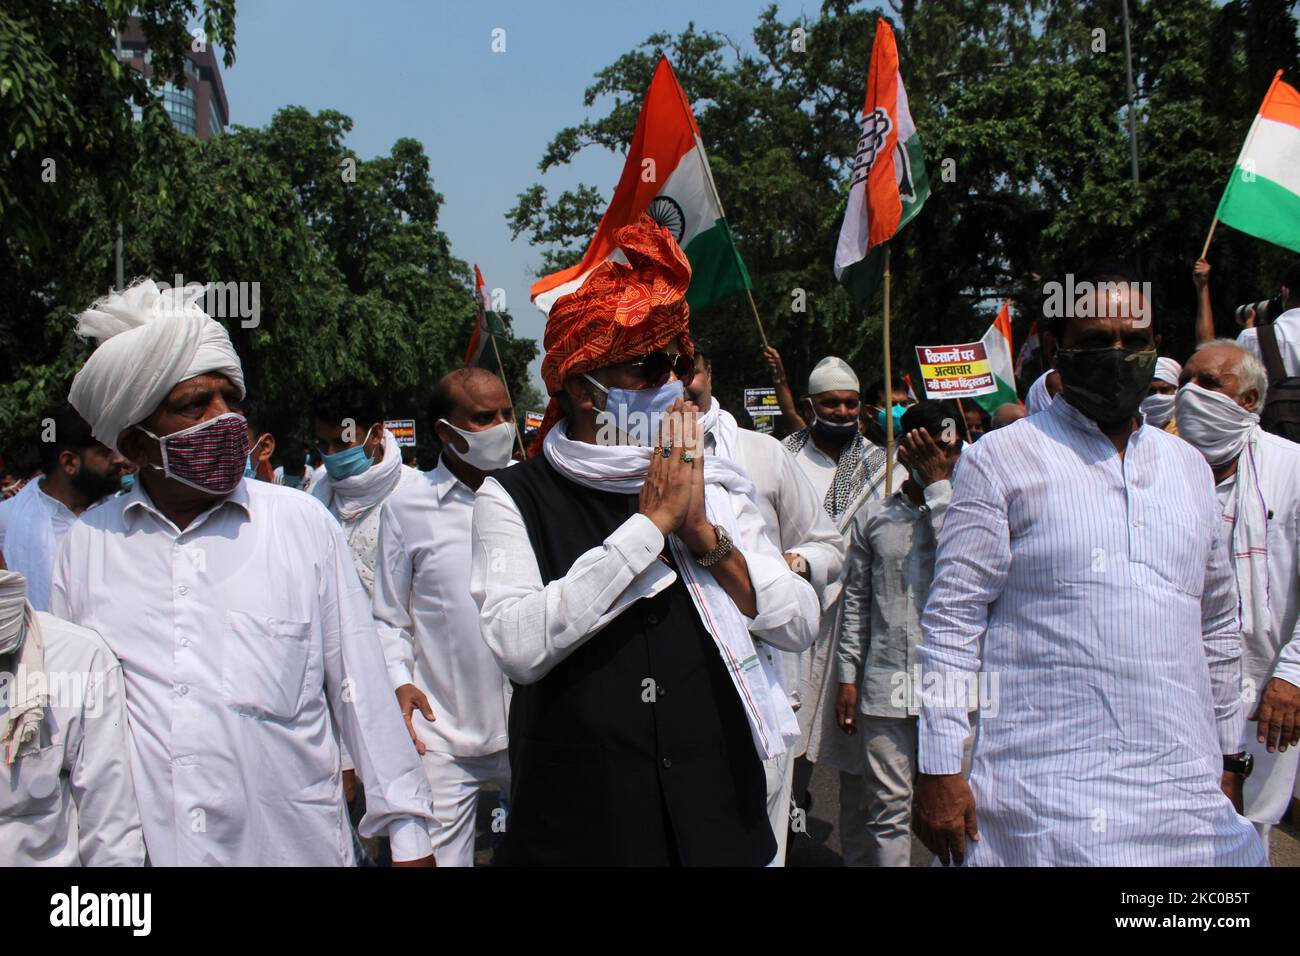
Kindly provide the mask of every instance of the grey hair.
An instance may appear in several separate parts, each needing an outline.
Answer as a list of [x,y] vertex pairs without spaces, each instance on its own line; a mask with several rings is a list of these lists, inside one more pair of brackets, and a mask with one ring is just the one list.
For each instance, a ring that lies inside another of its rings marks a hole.
[[1268,387],[1268,376],[1262,362],[1250,351],[1242,347],[1237,341],[1227,338],[1217,338],[1203,343],[1196,348],[1196,352],[1215,347],[1228,347],[1239,353],[1239,360],[1236,370],[1236,374],[1239,381],[1239,395],[1253,388],[1258,391],[1261,406]]

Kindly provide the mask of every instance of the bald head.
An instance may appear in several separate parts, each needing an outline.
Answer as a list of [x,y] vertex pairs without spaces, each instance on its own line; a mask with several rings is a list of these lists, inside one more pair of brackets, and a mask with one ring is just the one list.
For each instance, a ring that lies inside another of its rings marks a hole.
[[1018,403],[1006,403],[996,409],[992,417],[991,428],[996,429],[1009,425],[1016,421],[1026,417],[1026,409]]
[[[476,430],[480,427],[489,427],[497,422],[496,413],[504,409],[506,413],[505,420],[513,420],[506,388],[498,376],[482,367],[456,368],[442,377],[433,389],[432,416],[435,423],[440,419],[445,419],[466,430]],[[476,417],[485,419],[481,425],[475,422]]]
[[1229,339],[1215,339],[1201,345],[1183,368],[1179,380],[1180,386],[1192,382],[1208,390],[1221,392],[1249,411],[1258,411],[1267,388],[1267,373],[1257,358]]

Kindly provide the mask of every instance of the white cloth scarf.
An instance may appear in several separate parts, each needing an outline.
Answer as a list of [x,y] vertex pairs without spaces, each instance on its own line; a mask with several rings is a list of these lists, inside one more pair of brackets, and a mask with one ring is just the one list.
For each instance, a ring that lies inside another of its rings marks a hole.
[[21,646],[13,656],[15,666],[8,682],[8,706],[0,733],[0,745],[5,765],[10,765],[30,747],[36,738],[48,703],[47,682],[44,677],[44,653],[43,634],[34,610],[26,600],[26,581],[20,573],[0,570],[0,632],[9,633],[21,618],[25,631]]
[[384,430],[383,458],[359,474],[339,480],[331,479],[326,472],[313,486],[310,492],[328,506],[332,506],[344,523],[351,523],[382,503],[396,487],[401,478],[401,451],[392,433]]
[[[741,701],[757,751],[766,760],[784,753],[798,738],[800,728],[786,697],[765,659],[756,650],[743,615],[709,570],[697,564],[688,548],[674,534],[667,538],[678,570],[705,629],[710,633]],[[650,466],[651,448],[643,446],[605,446],[575,441],[567,437],[567,422],[561,421],[544,437],[543,450],[549,463],[566,478],[591,489],[620,494],[639,494]],[[723,527],[739,548],[743,546],[730,495],[754,498],[753,483],[732,460],[719,455],[704,455],[705,509],[710,521]]]
[[722,409],[716,399],[711,397],[711,406],[699,415],[699,420],[705,434],[712,433],[714,437],[716,454],[735,463],[739,428],[734,416]]
[[76,332],[79,337],[97,339],[100,345],[73,379],[68,401],[91,426],[94,437],[116,451],[119,433],[151,415],[176,384],[212,371],[227,376],[243,395],[244,383],[241,363],[223,326],[207,316],[195,301],[206,289],[196,285],[161,292],[152,280],[144,279],[124,291],[99,300],[79,316]]
[[[1262,467],[1262,444],[1259,440],[1260,429],[1257,424],[1251,430],[1244,449],[1238,458],[1235,485],[1225,504],[1223,516],[1229,527],[1229,537],[1239,598],[1239,608],[1247,660],[1243,661],[1242,674],[1267,673],[1273,662],[1271,658],[1260,661],[1250,659],[1271,646],[1268,635],[1271,624],[1267,538],[1268,511],[1260,483]],[[1258,700],[1264,689],[1258,686],[1254,691],[1254,700]],[[1250,704],[1247,711],[1254,712]]]
[[33,479],[12,500],[5,540],[5,560],[12,570],[22,570],[27,578],[27,592],[33,604],[45,608],[49,608],[52,567],[57,548],[51,515],[39,489],[40,479]]

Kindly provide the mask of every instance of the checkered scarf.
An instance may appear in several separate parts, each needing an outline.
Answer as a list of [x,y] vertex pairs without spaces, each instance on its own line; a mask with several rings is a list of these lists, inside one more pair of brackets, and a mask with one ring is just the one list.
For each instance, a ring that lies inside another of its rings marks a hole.
[[[823,503],[825,509],[832,519],[837,519],[850,505],[856,501],[867,483],[878,484],[884,473],[886,458],[886,450],[870,444],[859,434],[854,436],[841,451],[834,476]],[[789,453],[797,455],[804,447],[811,437],[811,425],[788,436],[783,443]]]

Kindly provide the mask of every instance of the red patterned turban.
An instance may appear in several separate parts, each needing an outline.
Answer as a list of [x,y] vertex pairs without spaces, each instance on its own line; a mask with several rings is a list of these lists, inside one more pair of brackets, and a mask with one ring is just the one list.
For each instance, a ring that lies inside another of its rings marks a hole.
[[628,361],[676,341],[684,355],[693,356],[694,348],[688,332],[689,312],[685,297],[691,276],[689,261],[669,233],[644,214],[639,221],[616,230],[614,239],[628,261],[624,263],[609,258],[593,269],[579,289],[556,300],[550,311],[544,335],[545,356],[540,370],[551,399],[530,453],[539,454],[545,433],[564,415],[554,396],[563,391],[563,382],[570,376]]

